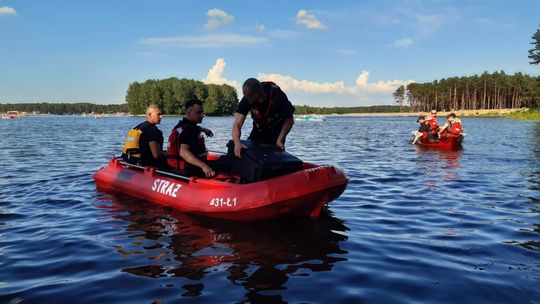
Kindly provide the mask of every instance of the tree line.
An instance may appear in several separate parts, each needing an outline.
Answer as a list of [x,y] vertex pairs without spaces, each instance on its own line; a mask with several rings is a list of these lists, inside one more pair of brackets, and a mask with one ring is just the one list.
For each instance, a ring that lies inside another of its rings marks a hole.
[[[128,113],[130,110],[127,103],[121,104],[110,104],[106,105],[87,103],[29,103],[11,104],[0,104],[0,113],[11,111],[27,112],[28,113],[36,112],[41,114],[64,115],[74,115],[86,113],[104,114],[121,113]],[[296,105],[295,114],[301,115],[310,114],[318,114],[322,115],[335,114],[362,113],[385,113],[398,112],[400,107],[392,105],[370,106],[348,107],[317,107],[305,105]],[[225,114],[233,114],[237,108],[235,108]],[[405,107],[404,111],[408,111],[409,107]],[[206,108],[204,112],[208,114]],[[139,115],[144,113],[143,110]]]
[[[368,106],[346,107],[316,107],[305,105],[295,105],[295,114],[301,115],[310,114],[328,115],[329,114],[341,114],[364,113],[390,113],[397,112],[400,110],[400,106],[388,105]],[[409,111],[408,107],[405,107],[405,111]]]
[[481,75],[445,78],[426,83],[411,83],[406,86],[399,86],[393,94],[394,99],[401,107],[407,100],[411,111],[428,111],[432,109],[443,110],[466,110],[535,107],[540,106],[540,77],[534,77],[518,72],[511,76],[502,71],[491,73],[485,72]]
[[128,112],[128,108],[127,104],[110,104],[106,105],[87,103],[47,103],[14,103],[0,104],[0,112],[16,111],[29,113],[36,112],[42,114],[65,115],[70,115],[86,113],[109,113]]
[[233,114],[237,109],[239,101],[237,93],[234,87],[227,85],[205,84],[200,81],[189,79],[180,79],[173,77],[168,79],[158,80],[151,79],[141,83],[137,82],[131,83],[127,89],[126,100],[130,114],[141,114],[145,113],[146,107],[151,104],[155,104],[159,106],[164,114],[178,115],[183,113],[183,106],[187,100],[195,98],[202,101],[206,114],[211,116],[228,115]]

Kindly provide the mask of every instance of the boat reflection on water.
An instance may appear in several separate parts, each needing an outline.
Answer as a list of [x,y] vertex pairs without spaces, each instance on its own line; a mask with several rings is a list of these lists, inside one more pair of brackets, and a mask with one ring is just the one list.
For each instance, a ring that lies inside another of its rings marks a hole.
[[427,147],[420,146],[416,146],[418,154],[428,158],[433,162],[440,162],[437,160],[441,160],[445,162],[444,165],[450,168],[456,168],[460,167],[460,159],[463,153],[464,149],[448,150],[434,149]]
[[418,147],[417,152],[419,159],[416,170],[423,173],[425,179],[423,183],[424,183],[430,191],[438,188],[442,181],[459,181],[462,179],[459,168],[461,167],[460,161],[463,153],[463,149],[455,150],[445,150],[433,149],[422,147]]
[[[348,252],[341,249],[339,243],[347,240],[346,232],[348,228],[325,209],[319,219],[289,219],[277,221],[254,223],[231,222],[185,214],[174,209],[159,206],[118,194],[104,194],[100,198],[113,219],[120,219],[126,222],[125,231],[121,233],[127,237],[116,238],[114,246],[119,254],[135,257],[135,261],[130,260],[130,265],[141,264],[121,270],[134,275],[157,278],[166,277],[183,277],[193,280],[199,281],[212,271],[223,270],[228,272],[227,279],[235,286],[245,286],[248,298],[261,296],[256,291],[283,289],[291,274],[306,275],[310,272],[331,271],[334,264],[347,259]],[[196,296],[202,292],[204,284],[183,285],[186,295]]]
[[448,168],[458,168],[461,166],[460,161],[460,159],[463,153],[463,149],[458,149],[460,150],[446,151],[442,150],[438,151],[438,155],[439,154],[441,159],[445,161]]

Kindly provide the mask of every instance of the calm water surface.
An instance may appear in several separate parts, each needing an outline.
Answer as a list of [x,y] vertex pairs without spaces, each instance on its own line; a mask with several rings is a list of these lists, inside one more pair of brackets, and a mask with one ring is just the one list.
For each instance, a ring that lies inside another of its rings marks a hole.
[[[265,223],[235,223],[192,216],[130,197],[97,192],[91,176],[114,154],[119,154],[127,130],[140,122],[141,118],[28,117],[0,122],[0,303],[248,303],[540,303],[540,122],[471,118],[463,119],[467,134],[463,150],[451,152],[421,149],[410,144],[410,131],[417,127],[413,118],[351,117],[329,117],[326,122],[296,122],[287,144],[288,151],[306,161],[337,165],[347,172],[350,182],[346,190],[318,220],[288,220]],[[206,141],[210,149],[224,152],[233,118],[205,118],[203,125],[212,129],[217,136]],[[167,137],[177,118],[164,118],[160,127]]]

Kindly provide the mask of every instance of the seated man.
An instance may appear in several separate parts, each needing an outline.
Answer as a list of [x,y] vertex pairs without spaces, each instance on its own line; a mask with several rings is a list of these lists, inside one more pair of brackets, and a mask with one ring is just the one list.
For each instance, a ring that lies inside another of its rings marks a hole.
[[202,128],[196,124],[203,122],[204,114],[202,103],[200,100],[192,99],[186,102],[184,107],[185,111],[185,115],[181,121],[174,127],[169,137],[169,144],[167,152],[168,163],[173,168],[179,170],[182,175],[191,176],[197,176],[210,178],[214,176],[215,172],[207,163],[207,151],[202,131],[208,136],[214,136],[210,130]]
[[436,118],[437,114],[437,110],[433,109],[432,111],[431,109],[430,115],[425,118],[426,122],[429,127],[428,133],[428,137],[430,141],[437,141],[439,137],[438,135],[439,129],[440,129]]
[[415,137],[412,143],[413,144],[414,144],[418,141],[420,137],[427,138],[427,132],[428,132],[430,128],[428,124],[427,125],[426,120],[424,116],[420,116],[417,121],[420,125],[418,130],[415,135]]
[[146,121],[138,125],[129,131],[122,153],[122,158],[127,162],[144,166],[152,166],[165,171],[168,167],[166,157],[162,150],[164,138],[161,130],[158,129],[156,125],[160,123],[162,114],[160,108],[156,105],[151,105],[147,107],[146,114]]
[[463,134],[463,130],[462,126],[461,121],[460,119],[456,117],[455,113],[451,113],[447,115],[447,121],[440,129],[438,133],[440,137],[446,137],[444,138],[454,137],[458,137]]

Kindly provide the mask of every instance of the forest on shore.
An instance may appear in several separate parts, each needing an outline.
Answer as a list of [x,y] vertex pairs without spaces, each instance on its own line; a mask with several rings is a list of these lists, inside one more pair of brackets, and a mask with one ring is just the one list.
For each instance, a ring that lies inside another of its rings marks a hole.
[[0,104],[0,113],[11,111],[16,111],[30,113],[58,115],[75,115],[95,113],[127,113],[128,109],[127,104],[111,104],[103,105],[105,104],[82,103],[52,103],[45,102],[41,103],[12,103]]
[[[235,88],[228,85],[205,84],[201,81],[190,79],[180,79],[173,77],[168,79],[156,80],[152,79],[141,82],[134,82],[129,85],[126,95],[126,103],[103,105],[88,103],[18,103],[0,104],[0,112],[17,111],[30,113],[35,112],[42,114],[69,115],[88,113],[128,113],[132,115],[140,115],[145,113],[146,107],[150,104],[157,104],[165,115],[180,115],[184,113],[183,106],[187,100],[195,98],[203,101],[206,116],[215,116],[231,115],[235,113],[240,102]],[[401,107],[394,105],[367,106],[349,107],[317,107],[305,105],[295,105],[295,114],[339,114],[362,113],[385,113],[398,112]],[[409,107],[405,107],[406,112]]]
[[[519,73],[508,75],[501,71],[465,77],[451,77],[427,83],[411,83],[406,86],[401,86],[393,93],[394,99],[398,105],[361,106],[355,107],[317,107],[305,105],[295,105],[295,114],[341,114],[364,113],[426,112],[432,109],[445,111],[515,108],[538,108],[540,104],[540,76],[535,77]],[[200,81],[189,79],[179,79],[174,77],[161,80],[147,80],[141,83],[135,81],[128,86],[125,104],[61,103],[18,103],[0,104],[0,112],[15,111],[31,113],[62,115],[74,115],[86,113],[128,113],[134,115],[144,114],[148,104],[157,104],[165,115],[183,115],[183,104],[188,100],[194,98],[202,100],[207,116],[233,115],[238,107],[239,100],[235,88],[228,85],[205,84]]]
[[183,113],[183,107],[186,101],[192,99],[197,99],[202,101],[206,114],[212,116],[228,115],[234,113],[239,105],[238,96],[235,88],[228,85],[205,84],[201,81],[190,79],[172,77],[167,79],[159,80],[151,79],[141,83],[137,82],[131,83],[128,88],[126,98],[126,102],[130,113],[136,115],[145,113],[146,107],[150,104],[155,104],[159,106],[163,114],[178,115]]
[[[10,111],[16,111],[30,113],[60,115],[102,114],[126,113],[137,115],[130,111],[127,103],[121,104],[110,104],[106,105],[87,103],[9,103],[7,104],[0,104],[0,113],[4,113]],[[308,114],[340,114],[363,113],[392,113],[399,112],[400,107],[395,105],[366,106],[360,107],[314,107],[306,105],[295,105],[296,110],[295,114],[301,115]],[[225,113],[221,115],[231,115],[235,113],[236,107],[229,113]],[[403,111],[408,111],[410,107],[404,106]],[[208,114],[205,109],[207,116],[213,116],[213,114]],[[177,113],[170,115],[181,115]],[[142,112],[138,114],[144,114]]]
[[491,73],[485,72],[481,75],[458,77],[450,77],[426,83],[411,83],[406,86],[399,86],[393,94],[394,100],[401,105],[408,104],[411,111],[427,111],[434,109],[444,111],[515,108],[535,108],[540,106],[540,76],[535,77],[520,73],[509,75],[502,71]]

